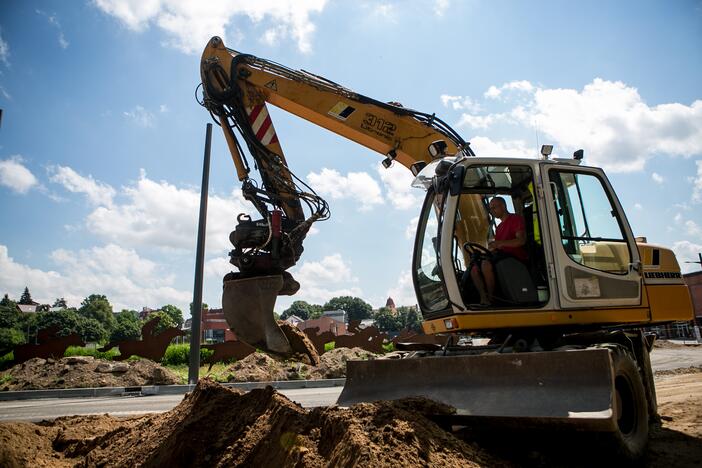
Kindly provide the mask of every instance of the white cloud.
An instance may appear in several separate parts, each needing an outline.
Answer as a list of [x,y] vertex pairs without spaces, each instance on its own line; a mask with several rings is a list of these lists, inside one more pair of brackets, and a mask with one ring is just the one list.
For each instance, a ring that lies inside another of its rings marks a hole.
[[81,193],[85,194],[90,202],[95,205],[111,206],[116,192],[110,185],[97,181],[90,175],[86,177],[80,175],[70,167],[62,166],[56,166],[49,169],[52,174],[49,179],[53,182],[60,184],[67,190],[74,193]]
[[8,93],[2,85],[0,85],[0,95],[1,93],[3,97],[9,101],[12,100],[12,96]]
[[483,129],[487,129],[497,122],[505,119],[505,115],[503,114],[475,115],[463,113],[457,124],[458,127],[463,127]]
[[691,220],[687,220],[684,222],[684,226],[688,235],[702,237],[702,228],[693,221]]
[[206,261],[204,264],[204,275],[211,277],[221,278],[228,273],[237,269],[229,262],[229,257],[225,255],[221,255],[223,256],[216,257]]
[[481,111],[481,106],[471,98],[467,96],[455,96],[444,94],[440,96],[440,98],[444,107],[448,107],[454,110],[466,110],[472,113],[476,113]]
[[161,104],[159,107],[159,112],[162,113],[166,113],[170,110],[166,104]]
[[692,202],[697,203],[702,203],[702,160],[698,160],[696,163],[697,169],[696,176],[693,180]]
[[663,184],[665,179],[659,174],[655,172],[654,171],[651,175],[652,180],[656,183],[660,185],[661,184]]
[[668,103],[650,106],[643,100],[636,89],[620,81],[610,81],[596,78],[581,90],[564,88],[548,89],[538,87],[527,81],[513,81],[500,86],[491,86],[483,96],[488,99],[500,99],[514,107],[508,112],[483,115],[464,114],[458,124],[478,128],[487,128],[499,123],[510,123],[530,129],[536,124],[540,133],[555,144],[566,154],[581,148],[585,149],[588,164],[601,166],[610,171],[624,172],[642,170],[646,161],[657,155],[680,156],[687,157],[702,154],[702,100],[696,100],[692,104]]
[[421,189],[410,187],[414,177],[409,169],[399,164],[393,164],[389,169],[385,169],[380,162],[377,166],[377,171],[383,183],[386,192],[386,196],[394,208],[402,210],[419,210],[423,199],[424,193]]
[[138,105],[132,110],[123,112],[124,116],[135,124],[141,127],[146,128],[153,127],[155,122],[155,117],[153,113],[147,110],[143,106]]
[[695,271],[699,271],[700,267],[699,264],[687,263],[688,262],[699,261],[698,253],[702,252],[702,245],[693,243],[686,240],[675,242],[672,247],[683,273],[689,273]]
[[[148,178],[142,169],[139,180],[133,185],[121,188],[120,195],[127,201],[99,207],[89,214],[86,221],[88,230],[112,242],[131,247],[152,247],[190,251],[195,248],[199,209],[200,195],[199,189],[179,188],[165,181],[155,181]],[[237,191],[229,197],[211,195],[208,200],[207,237],[206,242],[208,251],[228,251],[231,247],[228,241],[229,232],[236,226],[236,218],[239,213],[253,211]]]
[[412,306],[417,304],[416,295],[414,289],[411,272],[406,270],[401,272],[397,279],[395,286],[391,287],[387,292],[388,297],[391,297],[397,306]]
[[6,67],[10,67],[9,57],[10,55],[10,49],[8,43],[2,38],[1,34],[2,30],[0,28],[0,61],[2,61]]
[[419,216],[414,216],[409,222],[405,230],[405,236],[407,239],[411,239],[415,237],[417,230],[419,218]]
[[337,253],[324,257],[320,262],[304,261],[294,268],[290,270],[293,276],[301,285],[300,291],[295,296],[295,300],[304,300],[308,302],[322,304],[333,297],[346,295],[357,296],[362,296],[362,290],[356,285],[358,278],[354,277],[349,266],[344,260],[341,254]]
[[490,99],[496,99],[503,95],[503,91],[516,91],[525,93],[529,93],[534,92],[535,88],[529,81],[523,80],[518,81],[514,81],[506,83],[499,87],[494,86],[490,86],[486,92],[484,93],[484,97]]
[[65,297],[69,305],[77,306],[87,296],[94,293],[105,294],[113,305],[114,310],[125,308],[138,309],[144,306],[159,306],[170,302],[182,308],[187,306],[191,298],[191,292],[179,290],[173,287],[173,276],[164,272],[152,261],[142,258],[132,250],[123,248],[113,244],[109,245],[76,251],[60,249],[53,252],[50,257],[56,266],[56,270],[43,271],[14,261],[5,245],[0,245],[0,282],[7,293],[18,293],[27,285],[36,301],[51,304],[56,297]]
[[479,136],[471,139],[471,146],[477,155],[489,157],[497,156],[512,157],[526,157],[533,156],[536,152],[536,150],[527,146],[526,141],[518,140],[494,141],[487,137]]
[[365,211],[371,209],[375,205],[382,204],[383,200],[379,184],[367,172],[350,172],[345,176],[341,175],[338,171],[331,169],[323,168],[320,173],[311,172],[306,176],[307,181],[314,190],[321,195],[330,197],[333,199],[351,199],[359,202],[359,211]]
[[436,16],[442,17],[446,12],[450,6],[450,0],[434,0],[434,12]]
[[641,209],[642,211],[643,207],[640,203],[635,203],[634,206],[635,209],[640,211]]
[[7,187],[17,193],[24,194],[28,192],[31,188],[38,186],[38,181],[31,171],[22,164],[23,161],[20,155],[15,155],[5,160],[0,160],[0,185]]
[[40,15],[45,17],[50,24],[58,29],[58,41],[61,48],[65,49],[69,46],[69,42],[66,39],[60,23],[56,14],[49,14],[41,10],[35,9],[36,13]]
[[[259,0],[254,2],[242,0],[229,1],[223,0],[215,0],[207,2],[206,6],[195,0],[94,0],[95,5],[104,12],[115,17],[131,30],[142,31],[153,25],[164,31],[168,37],[168,44],[186,53],[198,53],[203,49],[210,38],[216,35],[223,38],[227,44],[227,29],[236,28],[238,20],[245,18],[255,24],[273,25],[272,29],[276,31],[275,41],[292,38],[300,51],[306,53],[311,51],[311,42],[315,27],[311,19],[312,15],[321,13],[325,6],[327,0]],[[233,31],[235,35],[241,31]]]

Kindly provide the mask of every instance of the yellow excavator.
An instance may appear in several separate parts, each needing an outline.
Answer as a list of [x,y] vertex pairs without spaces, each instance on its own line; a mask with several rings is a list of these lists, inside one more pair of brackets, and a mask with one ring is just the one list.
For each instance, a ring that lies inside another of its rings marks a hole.
[[[243,342],[283,355],[293,352],[289,341],[274,319],[273,310],[277,295],[293,295],[300,287],[287,270],[297,262],[303,251],[303,241],[312,223],[329,218],[328,204],[290,170],[266,106],[271,104],[382,154],[385,168],[396,162],[408,168],[416,177],[413,185],[426,191],[415,238],[412,275],[425,333],[444,337],[443,345],[415,345],[407,358],[348,362],[346,384],[337,403],[346,406],[357,402],[423,396],[454,406],[456,420],[515,423],[522,426],[547,424],[608,433],[621,455],[632,460],[642,455],[648,438],[649,423],[657,419],[655,390],[649,356],[655,338],[642,330],[645,326],[692,319],[691,299],[673,251],[634,236],[618,198],[602,169],[582,165],[582,149],[568,159],[550,158],[551,147],[543,146],[541,158],[477,157],[460,135],[435,115],[366,97],[320,76],[226,48],[220,37],[211,38],[201,58],[202,103],[222,129],[245,197],[257,209],[257,219],[241,213],[231,237],[230,261],[238,269],[224,277],[222,304],[229,325]],[[471,265],[492,255],[488,247],[497,227],[489,212],[489,201],[501,196],[509,210],[524,219],[526,262],[508,258],[494,264],[495,288],[493,302],[484,304],[470,274]],[[260,175],[260,184],[251,177],[251,166],[239,141],[243,141]],[[480,346],[466,345],[470,333],[490,338],[490,343]]]

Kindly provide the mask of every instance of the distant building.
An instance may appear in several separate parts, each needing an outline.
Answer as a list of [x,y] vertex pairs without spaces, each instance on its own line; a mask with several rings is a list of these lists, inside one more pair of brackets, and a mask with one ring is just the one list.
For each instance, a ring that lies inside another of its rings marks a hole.
[[346,311],[342,310],[333,310],[331,311],[324,311],[322,314],[323,317],[328,317],[334,320],[343,324],[347,324],[347,315]]
[[327,316],[323,316],[319,318],[307,320],[298,324],[298,328],[303,331],[310,328],[318,328],[318,334],[320,334],[328,331],[333,333],[336,336],[348,334],[346,324]]
[[39,304],[17,304],[16,306],[19,311],[25,313],[36,313],[38,308]]
[[702,325],[702,271],[684,274],[683,278],[688,287],[691,296],[694,314],[694,321],[686,322],[676,322],[660,326],[651,327],[651,330],[656,332],[660,338],[685,339],[695,339],[694,327]]
[[284,321],[289,324],[293,326],[298,327],[298,325],[304,321],[304,320],[299,317],[295,315],[292,315],[287,318]]
[[385,307],[389,309],[391,314],[393,315],[397,315],[397,309],[393,299],[390,297],[389,296],[386,302],[386,306]]
[[139,319],[141,320],[145,320],[150,314],[160,311],[157,309],[152,309],[148,307],[144,307],[143,306],[142,311],[139,312]]
[[201,330],[203,342],[206,341],[216,342],[233,341],[237,340],[236,336],[233,331],[231,331],[224,315],[223,309],[203,309],[201,316]]

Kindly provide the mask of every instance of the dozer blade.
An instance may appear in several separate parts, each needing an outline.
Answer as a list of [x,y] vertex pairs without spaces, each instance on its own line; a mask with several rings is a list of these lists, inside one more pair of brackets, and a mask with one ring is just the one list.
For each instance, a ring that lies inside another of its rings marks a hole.
[[224,281],[223,289],[222,304],[225,317],[229,326],[235,333],[240,340],[255,347],[285,355],[291,355],[293,350],[287,338],[276,322],[273,312],[277,296],[284,283],[282,275],[272,275]]
[[512,354],[493,354],[415,358],[393,360],[347,361],[346,384],[337,402],[341,407],[357,403],[420,396],[453,406],[457,410],[453,420],[482,424],[508,424],[522,427],[564,425],[592,431],[614,431],[617,423],[613,406],[614,376],[610,354],[606,349],[541,352]]

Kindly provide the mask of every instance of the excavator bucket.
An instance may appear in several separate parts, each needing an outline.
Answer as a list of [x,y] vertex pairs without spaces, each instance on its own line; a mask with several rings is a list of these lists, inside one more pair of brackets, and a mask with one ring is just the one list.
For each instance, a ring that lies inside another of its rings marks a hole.
[[421,396],[452,406],[456,412],[451,421],[484,424],[496,423],[503,424],[512,423],[520,427],[571,426],[584,430],[599,431],[614,431],[617,426],[615,402],[614,375],[610,353],[604,349],[508,354],[492,354],[358,361],[348,361],[346,384],[337,402],[341,407],[357,403]]
[[278,325],[273,315],[276,299],[284,283],[282,275],[265,276],[230,280],[224,282],[223,287],[222,306],[227,323],[241,341],[261,349],[284,355],[291,355],[293,350],[286,336]]

